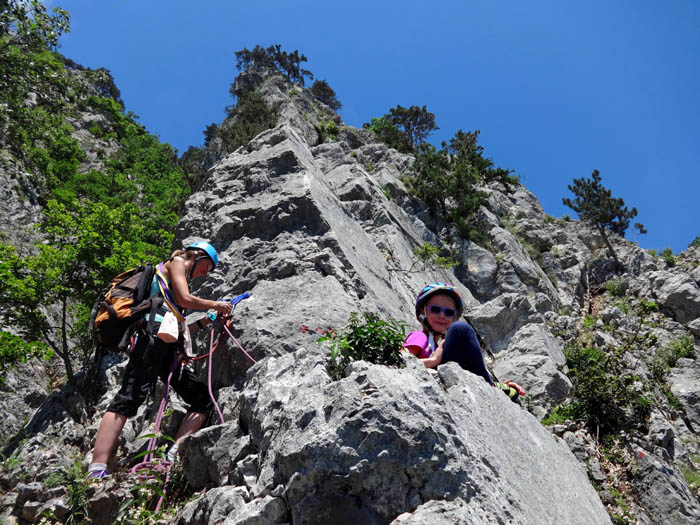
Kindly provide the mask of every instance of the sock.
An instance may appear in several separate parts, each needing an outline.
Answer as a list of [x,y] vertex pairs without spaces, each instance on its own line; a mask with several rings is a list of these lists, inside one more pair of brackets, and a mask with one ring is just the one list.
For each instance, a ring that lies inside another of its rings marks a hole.
[[170,449],[167,454],[166,459],[167,461],[171,462],[171,463],[175,461],[178,453],[178,443],[175,443]]
[[107,470],[107,465],[104,463],[91,463],[89,467],[88,472],[98,471],[101,470]]

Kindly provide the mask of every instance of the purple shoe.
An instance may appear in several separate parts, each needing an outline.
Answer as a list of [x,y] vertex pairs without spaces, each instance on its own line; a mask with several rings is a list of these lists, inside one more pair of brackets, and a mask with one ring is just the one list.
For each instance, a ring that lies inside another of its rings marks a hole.
[[87,477],[88,480],[99,480],[111,477],[110,472],[106,469],[98,469],[96,470],[92,470],[88,472]]

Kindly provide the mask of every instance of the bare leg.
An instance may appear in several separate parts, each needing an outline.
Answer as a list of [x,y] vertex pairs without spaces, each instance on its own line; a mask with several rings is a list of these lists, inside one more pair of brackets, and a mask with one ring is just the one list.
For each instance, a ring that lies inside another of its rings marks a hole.
[[199,430],[206,420],[207,416],[205,414],[197,412],[188,412],[182,421],[176,436],[176,442],[189,435],[190,435]]
[[118,438],[127,419],[127,417],[117,413],[108,411],[102,418],[97,434],[92,459],[92,463],[102,463],[107,464],[110,456],[117,442]]
[[168,452],[166,459],[171,462],[175,461],[176,455],[177,457],[179,443],[181,439],[192,434],[201,428],[207,417],[205,414],[196,412],[188,412],[182,422],[178,431],[175,442]]

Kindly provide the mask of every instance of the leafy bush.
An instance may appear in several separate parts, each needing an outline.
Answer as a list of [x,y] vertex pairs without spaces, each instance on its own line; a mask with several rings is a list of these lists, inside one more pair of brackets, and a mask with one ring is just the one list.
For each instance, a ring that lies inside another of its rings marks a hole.
[[316,125],[316,129],[321,139],[321,142],[324,142],[328,139],[335,140],[337,137],[340,130],[336,124],[333,120],[330,120],[326,123],[321,122]]
[[330,345],[330,354],[327,365],[328,372],[333,379],[337,380],[342,378],[347,365],[354,361],[363,360],[378,364],[399,367],[403,365],[401,350],[406,331],[406,324],[392,319],[382,320],[377,314],[366,312],[360,314],[353,312],[345,328],[339,333],[332,333],[319,339],[319,342],[328,341]]
[[577,406],[575,405],[560,404],[551,409],[545,417],[541,421],[542,425],[548,426],[558,424],[563,424],[567,421],[575,420],[581,417]]
[[612,432],[631,426],[635,420],[645,420],[650,411],[651,401],[639,391],[641,378],[624,370],[623,358],[624,350],[606,350],[593,346],[581,346],[576,343],[570,343],[565,350],[565,354],[573,389],[573,399],[571,411],[587,421],[588,425],[595,430],[598,426],[603,433]]
[[451,254],[441,255],[441,251],[440,248],[428,242],[424,242],[422,245],[414,249],[413,254],[414,264],[422,264],[424,270],[427,268],[433,269],[437,268],[444,269],[449,269],[460,264]]
[[53,353],[46,343],[37,341],[28,343],[19,337],[4,331],[0,331],[0,384],[5,382],[5,375],[8,370],[18,362],[24,362],[33,357],[37,357],[45,359],[50,359],[53,355]]
[[672,249],[667,247],[659,253],[659,255],[668,265],[672,267],[676,264],[676,259],[673,253]]
[[700,236],[696,236],[694,240],[689,244],[689,247],[700,247]]
[[510,175],[510,171],[499,168],[493,169],[493,160],[483,157],[483,149],[477,142],[479,132],[464,132],[459,130],[447,146],[444,142],[440,151],[433,145],[422,143],[417,148],[415,161],[412,168],[413,175],[406,177],[405,181],[410,191],[425,202],[434,216],[441,215],[449,224],[453,224],[464,238],[479,242],[485,242],[487,238],[476,221],[477,211],[486,200],[487,194],[478,187],[493,181],[501,181],[509,192],[517,180]]
[[90,488],[90,484],[86,478],[86,474],[81,465],[80,461],[75,461],[71,466],[63,468],[49,479],[48,487],[52,484],[60,484],[66,487],[68,494],[67,506],[69,509],[68,515],[64,517],[60,520],[49,511],[45,517],[49,519],[56,520],[57,523],[78,524],[89,522],[89,516],[88,493]]
[[670,369],[676,366],[680,358],[695,358],[694,340],[691,335],[686,334],[673,340],[664,348],[658,351],[652,360],[651,367],[651,372],[653,377],[660,382],[664,381]]
[[683,476],[689,488],[696,498],[700,497],[700,471],[691,465],[682,466]]
[[623,297],[624,293],[622,287],[622,279],[612,279],[606,283],[605,287],[609,294],[614,297]]

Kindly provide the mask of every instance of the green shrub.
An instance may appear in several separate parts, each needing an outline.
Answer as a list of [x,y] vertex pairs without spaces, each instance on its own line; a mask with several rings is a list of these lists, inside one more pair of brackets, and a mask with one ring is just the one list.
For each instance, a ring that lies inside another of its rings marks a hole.
[[613,432],[632,426],[635,421],[645,420],[650,411],[651,401],[638,390],[641,378],[634,374],[627,373],[624,368],[623,358],[624,350],[606,350],[593,346],[581,346],[576,343],[571,343],[564,349],[570,378],[572,382],[573,406],[572,411],[581,415],[591,429],[599,428],[604,433]]
[[415,248],[413,252],[413,264],[409,270],[412,271],[416,264],[422,264],[422,271],[429,269],[433,270],[437,268],[442,269],[449,269],[460,264],[450,253],[445,253],[441,254],[442,249],[428,242],[424,242],[421,246]]
[[669,363],[671,366],[675,366],[680,358],[695,358],[694,339],[690,334],[685,334],[673,340],[669,343],[669,349],[673,360]]
[[583,327],[589,329],[595,326],[597,319],[593,316],[589,314],[587,314],[584,318],[582,323]]
[[[6,381],[6,372],[18,363],[16,362],[26,362],[29,358],[36,357],[48,360],[53,356],[53,352],[45,342],[34,342],[28,343],[19,337],[4,331],[0,331],[0,385]],[[0,267],[0,276],[3,273]]]
[[533,243],[526,239],[521,237],[520,240],[526,254],[534,261],[539,263],[541,259],[541,252]]
[[321,142],[324,142],[328,139],[333,140],[337,139],[340,130],[336,124],[333,120],[330,120],[326,123],[320,122],[315,126],[318,133],[321,138]]
[[89,522],[88,517],[89,513],[88,504],[88,493],[90,486],[86,478],[86,474],[81,465],[80,461],[76,461],[69,467],[63,468],[59,475],[53,480],[56,481],[62,477],[62,485],[66,486],[68,493],[68,498],[67,505],[69,509],[68,516],[63,518],[62,523],[71,524],[80,524]]
[[686,334],[669,342],[667,346],[659,350],[651,361],[650,371],[653,377],[659,382],[663,382],[671,368],[675,367],[681,358],[695,358],[694,340],[691,335]]
[[688,486],[695,496],[698,497],[700,494],[700,472],[692,466],[688,465],[682,467],[682,472],[685,480]]
[[675,256],[674,256],[671,248],[665,248],[665,249],[661,251],[659,255],[668,265],[669,266],[673,266],[676,264],[676,260]]
[[696,236],[694,240],[689,244],[689,247],[700,247],[700,236]]
[[321,342],[327,341],[330,345],[330,354],[327,364],[328,373],[335,380],[341,379],[347,365],[354,361],[363,360],[378,364],[399,367],[403,365],[401,350],[407,327],[405,323],[391,319],[383,321],[376,313],[364,312],[360,314],[353,312],[345,328],[339,333],[331,332],[318,340]]
[[560,404],[551,409],[546,416],[542,419],[541,423],[546,426],[559,424],[563,424],[568,421],[573,421],[581,418],[582,414],[577,405]]
[[622,280],[620,279],[612,279],[606,283],[605,287],[609,294],[614,297],[623,297]]

